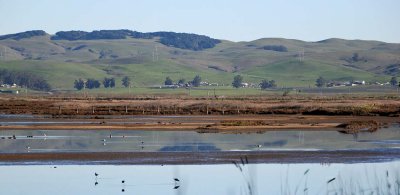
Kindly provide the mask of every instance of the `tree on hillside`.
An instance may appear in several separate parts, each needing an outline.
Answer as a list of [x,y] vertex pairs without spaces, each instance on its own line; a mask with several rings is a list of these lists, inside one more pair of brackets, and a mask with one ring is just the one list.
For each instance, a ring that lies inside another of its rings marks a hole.
[[233,87],[238,88],[242,86],[243,78],[241,75],[236,75],[233,80],[232,85]]
[[196,75],[192,81],[193,82],[191,82],[194,87],[199,87],[201,83],[201,79],[202,80],[200,76],[198,75]]
[[358,53],[353,53],[352,60],[354,62],[358,62],[360,60],[359,55]]
[[392,77],[390,81],[390,83],[393,87],[394,86],[398,85],[398,82],[396,77]]
[[260,84],[261,89],[264,89],[262,90],[269,88],[275,88],[276,86],[276,82],[273,80],[267,81],[269,80],[264,79]]
[[84,80],[80,79],[76,80],[74,82],[74,88],[78,89],[76,90],[81,90],[85,87],[85,83]]
[[111,78],[110,81],[110,87],[113,88],[115,87],[115,78]]
[[122,85],[127,88],[128,87],[130,87],[131,83],[131,81],[129,77],[128,76],[124,76],[126,77],[122,77],[124,78],[120,81],[122,81]]
[[[111,39],[125,39],[128,37],[143,39],[150,39],[154,37],[160,37],[159,42],[164,45],[184,49],[188,49],[196,51],[216,47],[214,46],[222,41],[215,39],[213,39],[207,36],[186,33],[164,32],[143,33],[135,31],[125,30],[100,30],[98,31],[87,32],[83,31],[62,31],[58,32],[50,38],[53,40],[68,40],[72,41],[77,40],[88,40]],[[0,36],[0,40],[3,39],[10,38],[10,37]],[[13,34],[11,38],[16,37],[17,34]],[[43,36],[45,33],[43,30]]]
[[319,87],[324,87],[326,85],[326,81],[321,75],[316,81],[316,86]]
[[286,47],[282,45],[266,45],[262,47],[261,48],[261,49],[274,51],[281,52],[288,52],[288,51],[287,47]]
[[108,78],[104,78],[102,82],[104,87],[107,88],[109,87],[109,79]]
[[100,81],[93,79],[88,79],[86,83],[86,88],[91,89],[95,88],[99,88],[101,84],[100,85]]
[[167,85],[173,85],[173,81],[170,77],[166,77],[164,84]]
[[50,91],[51,87],[49,83],[44,79],[40,76],[29,72],[19,71],[11,71],[4,69],[0,69],[0,84],[6,84],[11,85],[15,84],[19,86],[23,86],[31,89],[45,91]]
[[108,87],[113,88],[115,87],[115,79],[113,78],[104,78],[103,83],[103,84],[105,88],[110,88]]
[[180,79],[178,82],[179,85],[184,85],[186,81],[185,79]]

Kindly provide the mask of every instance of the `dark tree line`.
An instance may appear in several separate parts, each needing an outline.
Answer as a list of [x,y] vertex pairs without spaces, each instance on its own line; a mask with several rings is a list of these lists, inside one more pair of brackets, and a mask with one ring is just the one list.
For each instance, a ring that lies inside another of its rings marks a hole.
[[92,79],[88,79],[85,84],[86,88],[91,89],[96,88],[100,88],[101,85],[99,80]]
[[[193,80],[190,81],[186,83],[185,84],[186,80],[182,78],[183,79],[179,79],[177,83],[178,85],[182,85],[187,84],[194,87],[199,87],[201,85],[202,77],[201,79],[200,75],[196,75],[193,79]],[[174,81],[168,76],[167,76],[164,82],[164,85],[174,85]]]
[[[106,78],[108,77],[104,78],[102,82],[101,82],[98,80],[91,78],[90,78],[86,80],[80,79],[74,81],[74,88],[78,89],[76,90],[81,90],[85,88],[89,89],[100,88],[100,87],[102,83],[105,88],[115,88],[116,85],[115,78]],[[121,80],[124,87],[129,87],[131,84],[131,80],[126,76]]]
[[107,88],[114,88],[115,86],[115,79],[113,78],[104,78],[103,83],[104,87]]
[[1,70],[0,71],[0,83],[4,84],[13,85],[14,83],[20,86],[22,86],[35,90],[45,91],[49,91],[51,90],[51,86],[50,85],[46,80],[41,77],[28,72],[18,71],[11,71],[3,69]]
[[68,40],[72,41],[77,40],[87,40],[108,39],[124,39],[128,36],[131,36],[132,32],[133,31],[127,30],[101,30],[99,31],[86,32],[84,31],[63,31],[57,32],[55,36],[52,37],[53,40]]
[[74,88],[78,89],[76,90],[81,90],[85,88],[89,89],[100,88],[101,84],[100,81],[95,79],[90,78],[86,80],[80,79],[74,81]]
[[[275,80],[270,80],[264,79],[264,81],[263,79],[259,85],[263,90],[270,88],[276,88],[277,86]],[[232,85],[235,88],[239,88],[243,86],[243,77],[240,75],[236,75],[233,80]]]
[[288,52],[288,51],[287,47],[286,47],[282,45],[266,45],[262,47],[261,48],[261,49],[274,51],[281,52]]
[[275,80],[267,80],[265,79],[261,81],[260,85],[261,89],[276,88],[277,86]]
[[[125,39],[128,37],[143,39],[151,39],[155,37],[161,37],[159,42],[165,45],[183,49],[197,50],[201,50],[216,47],[214,46],[222,41],[217,39],[213,39],[207,36],[194,34],[184,33],[166,32],[162,32],[144,33],[135,31],[127,30],[100,30],[98,31],[87,32],[83,31],[62,31],[58,32],[50,38],[53,40],[67,40],[71,41],[80,40],[87,40],[110,39]],[[0,36],[0,40],[7,39],[12,39],[19,40],[25,38],[30,38],[36,36],[43,36],[48,34],[44,31],[40,30],[35,30],[33,31],[28,31],[19,33]]]
[[160,42],[161,43],[168,46],[172,46],[177,48],[194,50],[196,51],[216,47],[214,46],[222,41],[219,40],[210,38],[210,37],[202,35],[191,34],[185,33],[163,32],[155,32],[157,33],[152,33],[154,36],[161,37]]
[[101,30],[99,31],[88,32],[82,31],[61,31],[56,33],[52,38],[54,40],[67,40],[71,41],[78,40],[86,40],[109,39],[125,39],[128,37],[143,39],[151,39],[155,37],[161,37],[159,42],[165,45],[183,49],[188,49],[197,51],[209,48],[213,48],[217,44],[222,41],[215,39],[213,39],[207,36],[194,34],[185,33],[165,32],[142,33],[140,32],[128,30]]

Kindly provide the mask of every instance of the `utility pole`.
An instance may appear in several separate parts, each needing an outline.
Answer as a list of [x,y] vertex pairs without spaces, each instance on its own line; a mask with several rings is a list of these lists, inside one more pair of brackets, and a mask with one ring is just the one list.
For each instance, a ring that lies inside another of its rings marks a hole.
[[155,46],[156,60],[157,62],[159,59],[159,57],[158,48],[159,47]]
[[3,46],[3,51],[0,52],[1,58],[2,60],[6,61],[7,49],[7,47]]
[[159,47],[155,46],[153,51],[152,52],[152,56],[153,62],[160,60],[159,59],[158,48]]
[[86,86],[87,80],[83,80],[84,83],[83,90],[84,88],[83,93],[84,97],[86,97]]
[[305,53],[303,48],[301,52],[300,50],[298,54],[298,59],[300,62],[304,61],[304,59]]
[[216,89],[214,87],[214,98],[216,98]]

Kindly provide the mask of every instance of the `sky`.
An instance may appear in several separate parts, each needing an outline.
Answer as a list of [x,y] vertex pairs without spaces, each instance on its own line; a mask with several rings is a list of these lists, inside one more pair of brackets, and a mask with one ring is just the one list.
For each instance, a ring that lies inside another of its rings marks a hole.
[[7,34],[21,32],[29,30],[44,30],[52,35],[57,31],[80,30],[89,31],[107,29],[128,29],[143,32],[166,31],[183,32],[201,34],[220,39],[235,41],[249,41],[261,38],[285,38],[309,41],[317,41],[332,38],[375,40],[396,43],[400,43],[400,0],[200,0],[101,0],[0,0],[0,34]]

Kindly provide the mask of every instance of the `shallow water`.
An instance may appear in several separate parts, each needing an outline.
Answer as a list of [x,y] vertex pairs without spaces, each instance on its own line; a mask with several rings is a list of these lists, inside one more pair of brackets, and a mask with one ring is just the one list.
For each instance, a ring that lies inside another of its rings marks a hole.
[[178,151],[176,152],[189,151],[261,151],[302,150],[306,151],[327,150],[362,150],[385,149],[400,149],[400,129],[398,123],[388,128],[383,128],[373,133],[360,133],[356,135],[343,134],[336,131],[269,131],[262,134],[205,134],[189,131],[137,131],[115,130],[110,131],[104,130],[4,130],[0,131],[0,153],[4,153],[47,152],[51,151],[58,152],[123,152],[152,152],[156,151],[163,152]]
[[[248,164],[237,159],[236,164],[166,165],[159,163],[151,163],[159,165],[107,165],[120,163],[88,161],[36,161],[0,162],[0,186],[0,194],[117,194],[121,193],[138,194],[265,194],[399,194],[400,184],[400,143],[400,128],[398,123],[387,128],[383,128],[373,133],[360,133],[356,135],[343,134],[336,131],[303,131],[299,130],[285,131],[270,131],[260,134],[203,134],[191,131],[150,131],[100,130],[0,130],[0,154],[21,153],[52,153],[87,152],[195,152],[222,151],[332,151],[374,151],[379,150],[378,154],[384,155],[390,150],[396,157],[372,157],[362,160],[346,159],[342,161],[351,164],[305,163],[305,162],[336,162],[326,161],[319,155],[311,161],[307,161],[300,155],[288,164]],[[80,124],[76,121],[14,120],[2,122],[0,125],[65,124]],[[175,182],[173,178],[178,178],[180,182]],[[7,119],[18,116],[6,116]],[[283,162],[278,160],[268,162]]]
[[[232,195],[241,194],[352,194],[398,194],[400,178],[400,161],[380,163],[341,164],[241,164],[237,166],[233,164],[211,165],[167,165],[163,166],[149,165],[120,165],[116,166],[110,165],[56,165],[0,166],[1,179],[0,184],[0,194],[31,194],[35,195],[50,194],[150,194],[227,194]],[[175,183],[174,178],[180,179]]]

